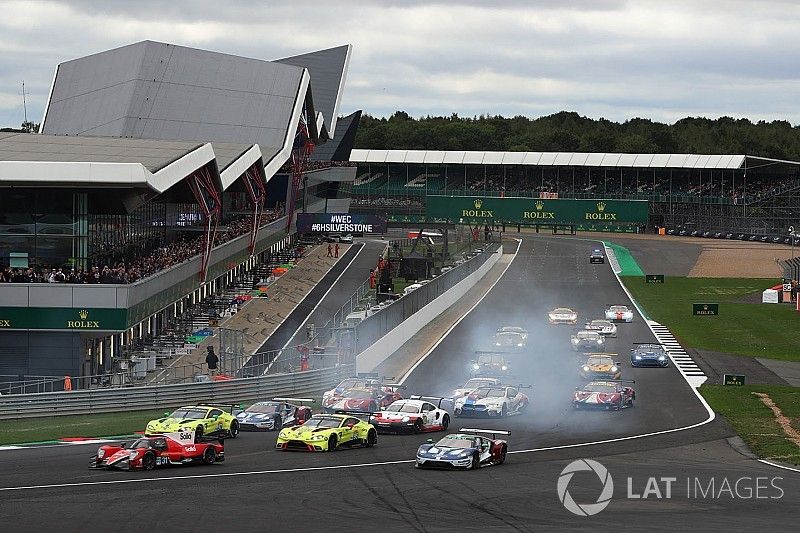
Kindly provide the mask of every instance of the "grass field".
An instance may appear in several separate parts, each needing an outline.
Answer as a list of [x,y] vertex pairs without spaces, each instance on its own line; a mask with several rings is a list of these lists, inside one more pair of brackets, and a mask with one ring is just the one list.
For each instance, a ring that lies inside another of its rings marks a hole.
[[161,417],[165,409],[155,410],[88,415],[66,416],[11,420],[5,420],[0,423],[0,445],[52,441],[60,438],[75,437],[97,437],[123,435],[130,435],[137,431],[143,431],[148,420]]
[[[791,361],[800,361],[800,337],[796,332],[800,317],[791,306],[780,304],[745,303],[741,301],[744,296],[761,291],[776,284],[776,279],[706,278],[667,277],[664,284],[646,284],[643,277],[625,276],[621,278],[636,300],[650,318],[668,327],[685,347]],[[691,316],[692,302],[699,303],[719,303],[719,316]]]
[[772,385],[726,386],[718,385],[703,385],[699,390],[716,412],[725,417],[754,453],[763,458],[776,460],[787,463],[800,464],[800,447],[788,439],[783,429],[779,426],[771,409],[764,405],[760,399],[751,393],[756,392],[767,393],[778,406],[786,417],[790,419],[795,429],[800,429],[800,388]]

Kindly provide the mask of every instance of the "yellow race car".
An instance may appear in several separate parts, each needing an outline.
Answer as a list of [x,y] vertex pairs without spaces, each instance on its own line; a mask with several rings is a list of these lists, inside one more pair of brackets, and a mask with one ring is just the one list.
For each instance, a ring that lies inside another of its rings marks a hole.
[[621,365],[612,358],[618,354],[603,353],[589,353],[586,362],[580,367],[579,372],[581,378],[591,380],[606,379],[617,380],[621,379]]
[[206,405],[180,407],[171,413],[166,413],[163,418],[148,421],[145,431],[145,436],[158,435],[176,432],[183,429],[195,431],[195,440],[199,442],[203,436],[217,436],[234,438],[238,435],[240,427],[239,422],[233,413],[233,407],[226,413],[221,407]]
[[283,429],[279,434],[275,447],[280,450],[321,451],[334,451],[342,447],[351,447],[356,446],[371,447],[377,444],[377,432],[372,424],[349,414],[315,414],[303,424]]

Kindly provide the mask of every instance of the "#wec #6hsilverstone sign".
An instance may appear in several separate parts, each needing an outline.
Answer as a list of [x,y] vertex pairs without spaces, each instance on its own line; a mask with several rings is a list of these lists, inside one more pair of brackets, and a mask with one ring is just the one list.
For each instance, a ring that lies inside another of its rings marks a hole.
[[387,232],[387,220],[381,217],[372,215],[341,213],[301,213],[297,215],[296,225],[298,233],[326,233],[330,232],[341,233],[373,233],[382,234]]
[[620,223],[625,224],[646,223],[648,218],[648,202],[644,200],[587,200],[502,197],[426,196],[426,214],[429,219],[445,219],[455,223],[477,222],[482,223],[501,222],[527,224],[609,224]]

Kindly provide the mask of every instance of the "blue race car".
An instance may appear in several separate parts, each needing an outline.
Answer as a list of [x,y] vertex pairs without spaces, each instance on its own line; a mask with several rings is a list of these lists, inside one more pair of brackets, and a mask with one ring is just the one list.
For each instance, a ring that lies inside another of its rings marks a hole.
[[633,348],[630,353],[631,366],[635,367],[646,366],[667,367],[669,363],[669,359],[666,348],[662,345],[653,343],[635,343]]
[[[510,431],[472,429],[462,428],[459,433],[447,435],[434,444],[431,438],[427,443],[420,446],[416,455],[415,468],[477,469],[483,466],[499,465],[505,461],[507,453],[507,441],[496,438],[496,435],[510,436]],[[491,435],[491,439],[481,435],[485,434]]]
[[604,263],[605,259],[604,254],[600,249],[594,249],[590,255],[589,260],[590,264],[595,263]]

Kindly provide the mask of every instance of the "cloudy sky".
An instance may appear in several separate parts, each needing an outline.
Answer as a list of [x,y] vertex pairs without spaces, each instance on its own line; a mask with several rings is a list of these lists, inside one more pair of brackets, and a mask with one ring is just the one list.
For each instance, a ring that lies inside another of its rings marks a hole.
[[29,119],[39,123],[56,63],[144,39],[148,39],[265,59],[272,59],[347,43],[354,46],[341,113],[360,109],[381,117],[401,108],[415,116],[430,114],[490,114],[538,116],[564,110],[615,120],[642,117],[671,122],[685,116],[729,116],[800,122],[800,4],[792,0],[735,1],[567,0],[518,1],[466,0],[435,3],[411,0],[300,1],[206,0],[161,2],[153,0],[0,1],[0,126],[18,126],[23,119],[22,84],[25,80]]

